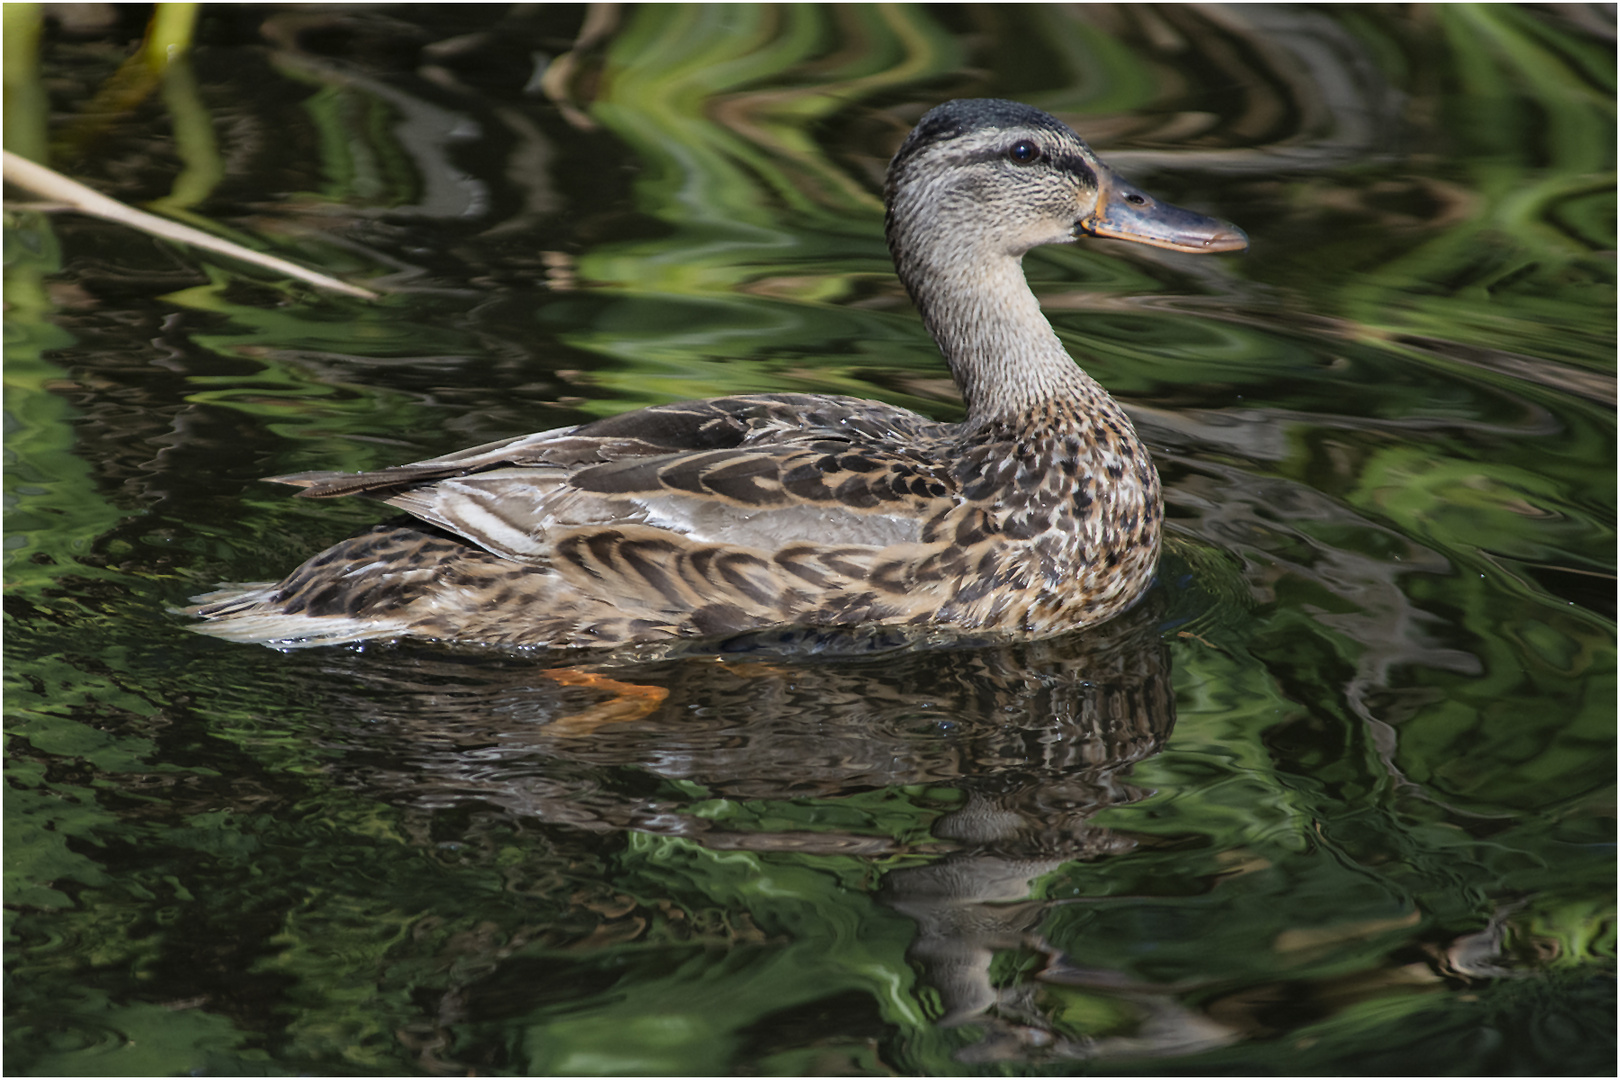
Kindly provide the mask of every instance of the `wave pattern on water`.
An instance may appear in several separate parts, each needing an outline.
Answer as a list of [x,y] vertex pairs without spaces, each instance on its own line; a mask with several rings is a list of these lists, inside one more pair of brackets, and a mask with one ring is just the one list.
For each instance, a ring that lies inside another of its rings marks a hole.
[[[324,297],[94,222],[7,208],[7,1062],[12,1072],[1030,1073],[1047,1071],[1608,1073],[1614,1064],[1614,21],[1601,7],[701,6],[204,7],[191,54],[162,77],[120,66],[144,8],[53,6],[32,68],[8,54],[7,143],[107,192],[384,290],[377,305]],[[1141,608],[1095,633],[1013,647],[970,642],[751,640],[722,655],[602,656],[405,645],[285,654],[198,639],[165,610],[216,581],[261,579],[378,518],[375,507],[289,500],[256,478],[314,468],[370,469],[662,401],[761,390],[856,393],[953,419],[961,402],[887,260],[879,188],[888,155],[925,109],[955,96],[1010,96],[1058,113],[1133,180],[1243,225],[1255,242],[1248,258],[1201,261],[1103,242],[1031,254],[1030,279],[1065,343],[1129,410],[1163,473],[1170,534],[1157,585]]]

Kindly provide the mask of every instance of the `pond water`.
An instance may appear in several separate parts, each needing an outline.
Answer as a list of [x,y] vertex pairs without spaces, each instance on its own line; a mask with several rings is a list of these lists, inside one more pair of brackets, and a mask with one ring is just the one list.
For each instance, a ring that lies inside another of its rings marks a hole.
[[[505,7],[204,8],[191,57],[147,79],[127,70],[145,8],[94,5],[45,29],[34,63],[8,21],[6,144],[113,195],[380,290],[379,302],[335,297],[98,221],[10,207],[6,219],[6,1055],[11,1074],[479,1074],[1612,1073],[1614,1061],[1615,389],[1613,8]],[[1170,537],[1147,602],[1098,631],[1013,647],[940,647],[837,658],[786,650],[636,660],[413,643],[283,652],[195,636],[171,609],[222,581],[265,580],[387,514],[373,503],[292,500],[267,474],[380,467],[659,402],[756,390],[851,393],[957,418],[949,375],[890,270],[878,191],[886,158],[925,108],[955,96],[1010,96],[1061,114],[1132,181],[1246,228],[1249,254],[1198,259],[1101,241],[1031,254],[1027,271],[1062,338],[1129,410],[1164,475]]]

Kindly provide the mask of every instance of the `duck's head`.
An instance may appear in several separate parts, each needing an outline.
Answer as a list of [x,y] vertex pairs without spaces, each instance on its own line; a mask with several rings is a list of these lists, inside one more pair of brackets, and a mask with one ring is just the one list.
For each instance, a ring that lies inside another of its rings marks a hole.
[[899,149],[890,166],[885,189],[889,243],[904,277],[909,263],[933,261],[925,252],[1021,255],[1041,244],[1072,242],[1082,236],[1115,238],[1178,251],[1204,253],[1242,251],[1249,240],[1237,226],[1156,200],[1119,177],[1068,127],[1044,111],[1019,103],[995,99],[962,99],[944,103],[925,114]]

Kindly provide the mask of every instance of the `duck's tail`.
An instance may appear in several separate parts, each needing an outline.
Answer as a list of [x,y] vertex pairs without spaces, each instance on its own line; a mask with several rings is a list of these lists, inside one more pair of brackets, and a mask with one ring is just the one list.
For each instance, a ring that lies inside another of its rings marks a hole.
[[404,622],[373,616],[360,618],[289,611],[283,583],[229,583],[214,591],[191,597],[192,606],[170,609],[176,614],[202,620],[187,627],[192,631],[230,641],[257,644],[279,649],[293,649],[342,644],[402,636],[409,629]]
[[192,597],[192,605],[177,612],[202,620],[190,628],[223,639],[287,649],[395,638],[407,635],[438,636],[420,626],[422,602],[440,592],[447,569],[470,554],[466,542],[420,522],[403,519],[379,524],[310,558],[279,583],[228,584],[213,592]]

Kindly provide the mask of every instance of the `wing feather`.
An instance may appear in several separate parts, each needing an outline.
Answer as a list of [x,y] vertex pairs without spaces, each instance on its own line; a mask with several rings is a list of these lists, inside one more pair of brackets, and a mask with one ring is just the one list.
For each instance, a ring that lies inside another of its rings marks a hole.
[[301,488],[303,497],[324,498],[356,494],[387,494],[398,488],[510,466],[547,465],[578,468],[594,464],[649,458],[819,438],[848,441],[851,437],[903,443],[936,426],[905,410],[874,401],[787,394],[764,394],[654,406],[579,425],[505,439],[415,463],[360,474],[314,471],[266,478]]
[[936,456],[917,452],[918,440],[944,430],[905,411],[867,401],[795,395],[757,395],[653,407],[573,427],[522,436],[403,466],[363,474],[307,473],[273,478],[303,488],[301,496],[323,498],[354,494],[373,496],[508,560],[558,569],[621,585],[627,598],[652,594],[679,609],[715,603],[755,618],[788,602],[785,593],[834,587],[863,577],[878,550],[918,542],[925,524],[960,502],[957,482]]

